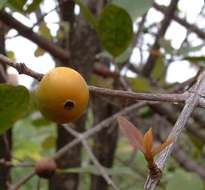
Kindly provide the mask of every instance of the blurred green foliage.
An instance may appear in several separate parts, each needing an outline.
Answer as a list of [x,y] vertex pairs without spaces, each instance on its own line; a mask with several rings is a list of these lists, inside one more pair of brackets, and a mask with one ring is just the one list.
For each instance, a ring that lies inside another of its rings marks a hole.
[[[0,132],[3,132],[13,125],[13,161],[16,163],[23,161],[27,163],[33,163],[37,160],[45,156],[53,155],[55,151],[56,133],[56,125],[53,123],[43,118],[35,108],[35,106],[31,106],[30,101],[34,101],[30,97],[28,90],[23,87],[15,87],[6,85],[0,86],[0,99],[6,100],[0,102],[0,113],[1,125]],[[84,4],[82,0],[74,0],[80,7],[82,15],[90,22],[93,27],[97,31],[102,44],[106,51],[110,53],[110,58],[115,57],[115,62],[120,64],[128,62],[132,51],[133,27],[133,22],[140,16],[144,15],[151,6],[153,2],[152,0],[113,0],[107,5],[97,19]],[[114,180],[121,190],[142,190],[147,174],[147,169],[145,160],[143,156],[140,152],[133,154],[133,150],[124,137],[119,139],[119,141],[113,168],[107,169],[108,174],[112,175]],[[190,172],[185,171],[179,167],[173,159],[164,172],[164,177],[158,190],[171,190],[176,189],[185,190],[201,190],[205,189],[204,183],[200,177]],[[86,190],[90,190],[90,174],[100,175],[99,173],[91,163],[87,153],[83,150],[82,168],[72,168],[60,172],[75,173],[81,173],[81,189]],[[25,0],[0,0],[0,8],[8,7],[13,11],[17,11],[25,15],[25,16],[35,11],[44,0],[33,0],[29,1]],[[176,53],[182,59],[198,65],[203,65],[205,58],[204,56],[193,56],[189,53],[202,49],[204,44],[193,47],[186,46],[180,48]],[[126,78],[125,79],[134,91],[147,92],[152,92],[156,88],[146,78],[139,76]],[[153,80],[162,82],[161,85],[165,79],[167,68],[165,62],[165,57],[162,53],[158,60],[151,75]],[[113,80],[100,77],[93,75],[92,80],[93,84],[105,87],[112,87]],[[38,33],[49,40],[54,39],[46,22],[41,22],[38,29]],[[32,170],[25,168],[14,168],[12,171],[12,177],[15,182]],[[160,44],[164,51],[169,54],[173,54],[173,48],[170,41],[166,40],[162,40]],[[34,177],[20,189],[25,190],[35,189],[37,184],[37,177]],[[61,30],[57,35],[59,41],[70,28],[69,24],[63,23],[59,23],[63,29],[64,33]],[[196,138],[190,137],[190,141],[194,144],[196,150],[203,152],[203,144],[199,143]],[[153,114],[150,109],[146,107],[138,114],[142,118],[149,117]],[[89,116],[86,125],[87,128],[91,128],[93,124],[93,118],[92,111],[89,111]],[[38,47],[34,53],[39,56],[44,54],[44,50]],[[14,59],[15,55],[12,51],[6,53],[10,58]],[[46,189],[47,183],[44,179],[40,189]],[[143,31],[148,33],[148,28],[144,28]]]

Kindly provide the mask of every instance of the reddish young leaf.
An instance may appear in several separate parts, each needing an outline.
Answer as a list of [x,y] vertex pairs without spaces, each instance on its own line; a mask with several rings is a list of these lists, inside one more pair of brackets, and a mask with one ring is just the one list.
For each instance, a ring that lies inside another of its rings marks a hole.
[[143,147],[143,136],[141,132],[130,122],[124,117],[122,116],[118,116],[117,119],[119,126],[124,135],[126,136],[130,143],[134,148],[138,148],[143,152],[145,151]]
[[164,149],[168,146],[173,142],[173,139],[169,139],[164,142],[164,143],[153,149],[152,154],[154,156],[158,154]]
[[145,155],[147,158],[151,158],[152,156],[153,139],[153,137],[152,128],[150,128],[145,134],[143,140],[143,144],[145,151]]

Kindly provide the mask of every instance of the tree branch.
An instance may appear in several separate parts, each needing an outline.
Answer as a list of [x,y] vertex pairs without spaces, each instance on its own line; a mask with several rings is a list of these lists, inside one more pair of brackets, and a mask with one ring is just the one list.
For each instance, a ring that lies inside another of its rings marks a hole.
[[[174,138],[174,142],[163,151],[162,152],[159,156],[156,161],[156,163],[159,169],[163,169],[168,159],[169,158],[174,146],[181,134],[183,129],[185,128],[187,122],[193,111],[197,105],[200,99],[200,95],[204,94],[205,92],[205,71],[203,72],[202,72],[192,90],[194,91],[194,93],[190,95],[187,99],[186,103],[173,128],[168,138]],[[153,179],[149,176],[145,184],[144,188],[147,190],[154,190],[157,185],[158,184],[160,179]]]
[[32,31],[32,29],[31,29],[20,22],[4,11],[2,9],[0,12],[0,20],[8,26],[8,27],[13,28],[19,32],[19,34],[37,44],[38,46],[47,51],[53,56],[64,62],[68,61],[70,57],[70,55],[68,51],[66,51],[60,47],[44,38],[38,34]]
[[137,93],[129,91],[120,90],[116,90],[104,88],[102,88],[94,86],[89,86],[89,89],[92,94],[108,96],[112,97],[116,97],[120,98],[133,100],[138,101],[138,100],[151,101],[158,101],[178,103],[182,103],[186,101],[188,95],[187,93],[179,94],[173,94],[151,93]]
[[98,132],[102,130],[104,128],[108,127],[110,123],[114,121],[117,117],[117,116],[122,115],[126,115],[132,111],[136,109],[138,109],[146,105],[146,103],[144,102],[140,102],[127,107],[113,115],[102,121],[89,130],[81,134],[81,138],[80,137],[75,139],[68,144],[62,148],[57,152],[55,154],[53,157],[56,161],[58,159],[70,149],[80,143],[82,138],[86,138],[85,139],[89,138],[89,137],[94,135]]
[[[172,155],[181,166],[188,171],[190,171],[194,172],[200,176],[204,181],[205,178],[205,168],[201,165],[200,165],[195,161],[192,160],[183,149],[183,147],[177,144],[176,144],[173,151]],[[168,131],[173,123],[177,120],[178,114],[175,109],[171,109],[174,107],[170,105],[169,109],[167,106],[159,105],[149,104],[150,107],[163,118],[167,120],[170,124],[165,130]],[[198,126],[191,122],[188,122],[187,125],[187,130],[197,138],[201,140],[203,144],[204,141],[205,143],[205,137],[203,133],[202,134]],[[162,142],[161,134],[158,135],[160,141]],[[159,132],[160,130],[161,129],[156,130]]]
[[111,179],[104,168],[97,159],[95,155],[93,153],[90,147],[85,139],[81,137],[81,134],[77,132],[70,127],[67,126],[67,125],[63,127],[71,134],[77,138],[81,139],[81,143],[82,143],[85,149],[90,157],[90,158],[96,167],[97,169],[103,177],[107,183],[113,187],[113,189],[118,190],[119,190],[118,188]]
[[[174,125],[174,124],[178,117],[178,112],[174,109],[171,108],[173,107],[168,108],[167,106],[151,104],[148,105],[157,113],[161,116],[162,116],[168,121],[172,124]],[[205,134],[201,132],[200,128],[199,127],[199,126],[194,123],[192,123],[188,122],[187,125],[187,130],[197,138],[200,139],[204,144],[205,142]],[[194,114],[193,115],[194,117]]]
[[[181,94],[167,93],[169,94],[155,93],[139,93],[128,91],[120,90],[116,90],[104,88],[93,86],[89,86],[89,89],[92,95],[100,95],[114,97],[126,99],[136,101],[140,100],[147,101],[158,102],[156,101],[165,102],[182,103],[186,102],[187,98],[194,92],[186,92]],[[8,65],[16,69],[19,73],[20,74],[25,74],[32,77],[37,80],[39,81],[43,78],[43,74],[38,73],[30,69],[23,63],[15,63],[17,62],[11,60],[4,56],[5,55],[0,54],[0,62],[6,65]],[[200,97],[202,98],[199,101],[199,106],[205,108],[205,102],[204,98]]]
[[[157,34],[155,41],[150,51],[158,51],[160,47],[159,42],[160,44],[160,40],[165,34],[165,33],[169,26],[171,21],[173,18],[179,0],[172,0],[169,6],[164,14],[164,19],[161,24],[161,27],[158,33]],[[144,67],[142,71],[142,73],[143,75],[148,77],[150,74],[158,57],[158,55],[150,54]]]
[[[174,20],[189,30],[197,35],[199,38],[204,39],[205,39],[205,32],[204,32],[198,28],[198,27],[193,24],[188,23],[187,21],[181,18],[176,15],[174,15],[173,17],[173,21]],[[154,3],[153,7],[159,11],[164,14],[167,12],[167,8],[163,6],[157,5],[159,4]]]
[[9,59],[5,56],[1,54],[0,55],[0,62],[5,65],[8,66],[8,65],[14,68],[18,71],[19,74],[25,74],[32,77],[33,78],[39,81],[42,79],[43,75],[43,74],[38,73],[30,69],[23,63],[16,63],[16,62]]
[[35,174],[34,170],[33,172],[32,172],[27,175],[14,185],[9,188],[9,190],[17,190],[24,184],[30,180]]

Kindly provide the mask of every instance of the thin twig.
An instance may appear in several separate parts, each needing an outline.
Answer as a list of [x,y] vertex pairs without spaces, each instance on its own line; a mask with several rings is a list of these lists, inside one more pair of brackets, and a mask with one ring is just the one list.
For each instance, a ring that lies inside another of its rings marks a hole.
[[44,49],[50,53],[53,56],[64,62],[68,62],[68,61],[70,57],[70,53],[59,46],[48,40],[37,33],[36,33],[31,29],[25,25],[3,10],[0,10],[0,20],[9,27],[12,28],[16,29],[19,33],[19,34],[35,43],[36,44],[43,49]]
[[119,189],[111,179],[104,168],[97,159],[93,153],[90,147],[85,139],[81,137],[82,135],[66,125],[63,125],[64,128],[71,134],[77,138],[81,139],[81,142],[86,150],[92,161],[95,165],[97,169],[100,173],[107,183],[113,187],[113,189],[118,190],[119,190]]
[[41,184],[41,178],[38,178],[37,185],[37,186],[36,190],[40,190]]
[[34,170],[33,172],[30,173],[24,177],[18,182],[14,185],[13,185],[8,189],[11,190],[17,190],[23,185],[31,179],[35,174]]
[[[156,36],[155,41],[152,46],[150,52],[152,52],[159,51],[160,47],[160,40],[165,34],[168,28],[169,27],[174,15],[176,8],[177,10],[177,5],[179,1],[180,0],[172,0],[170,3],[169,7],[168,7],[166,12],[164,14],[164,18],[161,24],[161,26]],[[151,72],[154,67],[155,64],[159,56],[155,54],[150,53],[149,57],[148,57],[147,61],[142,70],[142,74],[147,77],[149,77]]]
[[14,68],[18,71],[19,74],[25,74],[32,77],[33,78],[39,81],[40,81],[43,76],[43,74],[38,73],[30,69],[23,63],[16,63],[16,62],[12,60],[7,58],[7,57],[2,54],[0,54],[0,62],[5,65],[8,66],[8,65]]
[[[115,114],[102,121],[92,128],[85,132],[81,134],[81,138],[87,139],[88,138],[100,131],[104,128],[108,127],[110,123],[114,121],[117,117],[117,116],[121,115],[125,115],[136,109],[138,109],[146,105],[146,103],[145,102],[141,102],[127,107]],[[80,138],[76,138],[68,144],[63,147],[55,153],[56,154],[52,157],[56,160],[60,158],[63,155],[70,149],[81,142],[81,140]]]
[[[199,27],[194,24],[192,24],[188,23],[185,19],[180,18],[179,16],[175,14],[173,17],[173,21],[174,20],[179,23],[179,24],[183,26],[192,32],[196,34],[199,38],[204,39],[205,39],[205,32],[199,28]],[[156,3],[155,4],[154,2],[153,7],[164,14],[167,12],[167,7],[161,6]]]
[[[168,159],[169,158],[174,146],[181,134],[183,129],[185,128],[187,122],[193,111],[197,105],[200,99],[200,96],[205,93],[205,70],[199,77],[196,83],[193,87],[192,89],[194,93],[190,95],[190,96],[187,100],[185,105],[174,126],[170,134],[169,133],[169,138],[175,139],[174,142],[163,151],[162,152],[159,156],[156,161],[157,166],[161,169],[163,169]],[[147,190],[154,190],[157,185],[158,184],[160,179],[153,179],[149,176],[145,184],[144,188]]]
[[89,86],[89,89],[92,94],[103,95],[114,97],[116,97],[126,99],[134,100],[155,101],[169,102],[178,103],[182,103],[186,101],[188,93],[178,94],[174,94],[150,93],[137,93],[129,91],[119,90],[115,90],[93,86]]
[[[94,86],[89,86],[89,88],[90,92],[94,95],[100,95],[114,97],[126,99],[129,99],[135,101],[141,100],[148,101],[170,102],[177,103],[184,103],[192,92],[186,92],[181,94],[169,93],[163,93],[165,94],[159,93],[139,93],[128,91],[120,90],[116,90],[104,88],[102,88]],[[44,75],[34,71],[29,68],[23,63],[16,63],[16,62],[9,59],[5,56],[1,54],[0,55],[0,62],[6,65],[8,65],[16,69],[19,73],[20,74],[25,74],[32,77],[37,80],[40,81]],[[204,98],[201,98],[199,102],[199,106],[205,108],[205,102]]]
[[[141,93],[127,92],[125,91],[108,89],[91,86],[89,88],[91,93],[117,97],[126,98],[137,100],[159,101],[180,102],[187,102],[173,130],[177,130],[171,133],[171,137],[174,134],[180,134],[182,129],[183,129],[188,118],[194,109],[198,104],[203,107],[205,102],[203,96],[203,88],[199,81],[194,89],[192,89],[192,92],[186,92],[182,94],[161,94]],[[19,64],[15,62],[10,60],[4,56],[0,54],[0,62],[11,66],[17,69],[19,73],[23,73],[33,77],[38,80],[42,80],[41,79],[43,75],[35,72],[31,70],[24,64]],[[122,111],[99,123],[96,127],[89,130],[82,134],[81,138],[82,137],[85,139],[92,135],[93,135],[105,127],[106,127],[107,123],[112,122],[116,117],[124,112]],[[54,155],[54,159],[58,159],[60,157],[68,150],[72,147],[79,143],[83,139],[75,138],[72,142],[68,144],[59,151]],[[161,168],[163,167],[165,162],[173,148],[169,148],[165,156],[163,154],[162,162],[159,158],[157,164],[162,164]],[[145,101],[135,105],[136,107],[140,107],[145,105]],[[127,111],[131,108],[127,108],[123,111]],[[154,183],[156,187],[156,181],[155,179],[153,185]],[[20,183],[21,185],[21,180],[17,185]],[[31,173],[28,177],[32,175]],[[200,79],[201,81],[201,74]]]
[[7,138],[9,138],[7,133],[3,134],[3,137],[4,145],[6,149],[6,153],[5,157],[7,158],[11,158],[10,144],[9,139]]
[[18,167],[22,168],[27,167],[34,167],[34,164],[21,163],[15,164],[10,161],[8,161],[4,159],[0,159],[0,165],[3,165],[7,167]]

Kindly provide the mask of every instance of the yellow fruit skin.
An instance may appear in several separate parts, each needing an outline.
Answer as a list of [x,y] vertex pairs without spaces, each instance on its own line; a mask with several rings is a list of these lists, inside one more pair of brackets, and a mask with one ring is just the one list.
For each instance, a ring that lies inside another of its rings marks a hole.
[[[71,122],[78,118],[82,115],[86,108],[88,103],[89,97],[89,92],[88,87],[83,77],[76,71],[70,68],[66,67],[56,67],[50,71],[43,77],[38,86],[36,91],[36,95],[39,108],[43,115],[47,118],[57,123],[66,123]],[[67,101],[71,101],[75,103],[74,107],[70,109],[66,109],[64,106]]]

